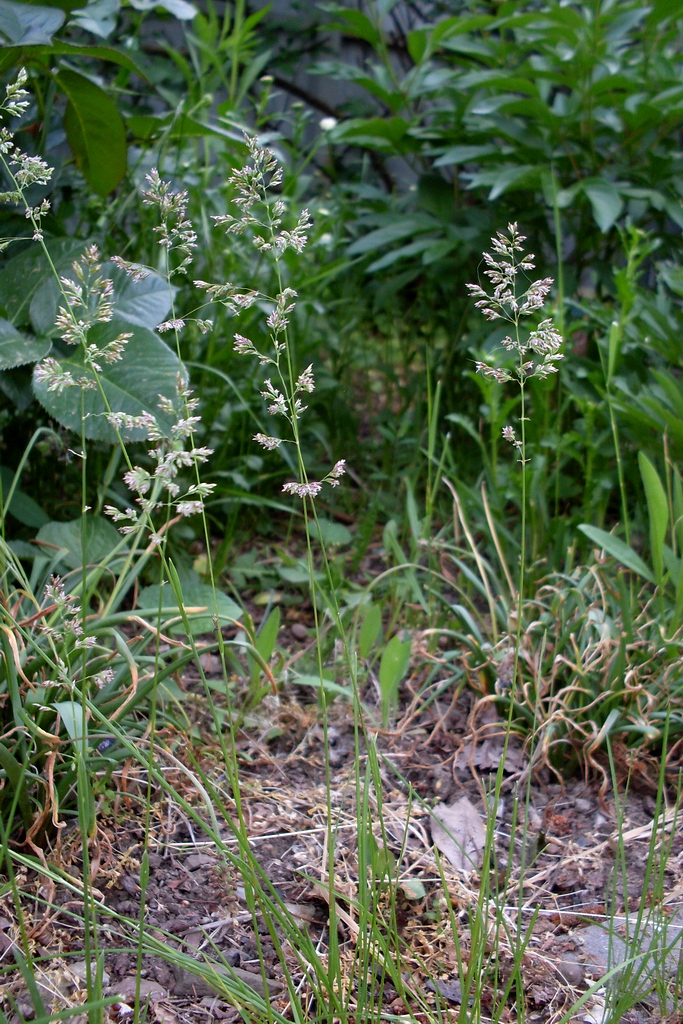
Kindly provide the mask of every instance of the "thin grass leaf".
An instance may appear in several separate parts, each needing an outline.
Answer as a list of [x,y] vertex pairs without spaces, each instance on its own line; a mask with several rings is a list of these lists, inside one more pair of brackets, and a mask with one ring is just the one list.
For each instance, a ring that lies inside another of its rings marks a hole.
[[669,508],[665,490],[654,467],[644,452],[640,451],[638,455],[639,466],[647,501],[650,535],[651,555],[657,581],[661,586],[664,573],[663,554],[663,546],[667,531],[669,519]]
[[654,575],[643,560],[633,550],[630,546],[606,531],[588,524],[581,524],[577,527],[586,537],[601,548],[627,568],[648,581],[652,583],[656,582]]

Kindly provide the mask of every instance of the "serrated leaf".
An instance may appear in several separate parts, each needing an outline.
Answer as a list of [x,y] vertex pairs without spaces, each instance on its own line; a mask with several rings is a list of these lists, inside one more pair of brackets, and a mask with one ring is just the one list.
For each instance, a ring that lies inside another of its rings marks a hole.
[[[86,437],[110,443],[117,443],[117,435],[105,418],[107,407],[136,417],[147,411],[154,414],[162,432],[169,435],[173,419],[158,408],[160,394],[171,398],[175,396],[177,375],[183,371],[176,354],[154,333],[144,328],[118,320],[113,320],[108,323],[95,325],[89,333],[89,342],[102,347],[115,338],[123,331],[130,331],[132,337],[124,349],[121,360],[111,365],[104,364],[99,377],[107,404],[98,389],[84,391],[83,406],[86,418],[84,425]],[[48,412],[63,425],[77,432],[81,432],[81,396],[72,388],[66,388],[61,394],[50,392],[46,381],[38,381],[34,373],[33,387],[37,398]],[[60,369],[70,371],[78,378],[94,379],[91,371],[84,369],[80,351],[70,358],[59,360]],[[120,431],[124,440],[142,440],[146,435],[144,430],[124,430]]]
[[51,43],[53,34],[63,25],[65,18],[64,12],[56,8],[22,3],[15,3],[10,0],[0,0],[0,32],[13,45],[22,46]]
[[[183,606],[189,620],[191,635],[211,632],[215,629],[213,617],[216,613],[221,625],[231,624],[242,616],[241,608],[219,589],[214,592],[209,584],[197,583],[187,583],[182,585]],[[154,613],[158,610],[161,591],[162,623],[170,618],[177,619],[169,628],[173,634],[185,634],[185,628],[172,587],[168,584],[161,587],[157,584],[141,589],[138,598],[138,608]]]
[[53,558],[61,551],[58,561],[70,570],[82,568],[83,563],[83,542],[85,546],[85,557],[87,566],[96,566],[108,559],[112,552],[120,543],[122,538],[115,526],[108,520],[99,516],[87,516],[64,522],[51,521],[40,528],[35,540],[40,545],[46,558]]
[[51,347],[51,342],[46,339],[38,339],[21,334],[12,324],[7,321],[0,319],[0,371],[6,370],[40,360],[48,353]]
[[127,156],[125,126],[117,107],[112,98],[93,82],[76,72],[64,70],[57,77],[58,84],[69,99],[64,117],[64,126],[69,144],[77,164],[86,181],[98,195],[105,197],[116,188],[125,175],[127,168]]
[[577,528],[594,543],[601,548],[627,568],[648,581],[654,583],[655,579],[650,569],[631,547],[612,534],[589,524],[582,524]]

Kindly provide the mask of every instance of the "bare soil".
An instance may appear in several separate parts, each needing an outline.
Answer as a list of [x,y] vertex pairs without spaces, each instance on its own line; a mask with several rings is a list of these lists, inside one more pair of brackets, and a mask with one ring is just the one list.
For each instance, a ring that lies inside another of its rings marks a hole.
[[[650,907],[660,920],[676,922],[683,898],[683,833],[675,813],[676,791],[670,787],[663,797],[659,822],[655,823],[658,766],[655,760],[631,761],[625,748],[614,751],[620,789],[615,795],[601,770],[563,779],[546,768],[531,771],[523,744],[515,736],[504,746],[504,728],[491,705],[466,692],[426,704],[424,693],[407,687],[394,728],[372,730],[380,756],[385,840],[395,863],[397,921],[405,952],[405,976],[442,1007],[443,1018],[457,1020],[462,998],[455,945],[439,872],[444,872],[465,957],[469,946],[468,913],[478,898],[481,879],[477,871],[459,871],[443,856],[440,869],[434,849],[430,808],[468,798],[483,824],[495,812],[496,852],[487,882],[502,907],[510,936],[530,933],[523,961],[527,1021],[556,1021],[608,967],[609,942],[597,943],[586,929],[609,924],[625,935],[622,919],[634,920],[640,908]],[[355,775],[357,756],[363,773],[368,761],[362,737],[357,749],[351,710],[338,699],[330,707],[328,770],[318,706],[311,705],[311,691],[292,687],[265,699],[237,735],[240,793],[249,841],[266,875],[291,913],[308,928],[324,955],[328,937],[327,873],[329,828],[326,774],[329,770],[342,967],[351,977],[357,933],[352,906],[359,886]],[[264,962],[275,1006],[287,1015],[287,994],[278,983],[282,971],[266,926],[249,911],[243,880],[221,861],[213,845],[180,806],[156,792],[149,831],[150,878],[146,893],[145,928],[163,944],[214,962],[221,956],[263,989],[260,962]],[[55,1012],[83,1001],[88,952],[78,887],[84,868],[78,828],[64,827],[45,855],[71,886],[26,867],[17,875],[25,926],[33,954],[43,966],[41,989]],[[123,763],[100,791],[97,830],[89,852],[94,893],[120,915],[136,920],[140,911],[140,862],[145,834],[144,803],[147,781],[140,767]],[[141,991],[149,1021],[237,1021],[241,1013],[194,976],[171,968],[161,956],[143,958]],[[191,771],[206,773],[235,821],[235,801],[217,751],[213,726],[194,670],[180,681],[193,734]],[[106,990],[122,997],[108,1012],[110,1021],[125,1021],[135,997],[135,930],[100,918],[97,939],[104,954]],[[5,976],[2,1006],[10,1024],[36,1015],[20,972],[11,968]],[[22,940],[17,910],[9,895],[0,907],[0,957],[7,968]],[[627,1022],[679,1021],[644,987],[641,1002],[622,1017]],[[165,765],[170,780],[193,806],[202,806],[190,779],[170,760]],[[410,1015],[411,1008],[388,981],[383,988],[384,1011]],[[160,755],[163,744],[179,758],[186,742],[170,728],[159,735]],[[600,1020],[600,997],[585,1004],[574,1020]],[[490,810],[495,773],[504,756],[504,775],[497,808]],[[499,982],[507,969],[504,935],[500,947]],[[226,824],[223,840],[237,848],[235,833]],[[219,665],[210,656],[204,664],[210,677]],[[292,958],[295,981],[306,983]],[[627,842],[616,843],[618,822]],[[363,698],[371,705],[377,698],[369,691]],[[655,871],[651,858],[654,826]]]

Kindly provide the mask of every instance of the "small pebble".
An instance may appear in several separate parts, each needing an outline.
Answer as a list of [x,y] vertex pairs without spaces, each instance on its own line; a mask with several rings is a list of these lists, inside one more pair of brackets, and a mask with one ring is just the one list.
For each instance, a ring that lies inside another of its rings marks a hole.
[[294,623],[291,627],[291,633],[293,637],[297,640],[302,641],[308,639],[308,631],[305,625],[301,623]]
[[574,801],[574,806],[576,810],[582,813],[586,813],[591,811],[592,807],[592,802],[584,798],[576,798]]

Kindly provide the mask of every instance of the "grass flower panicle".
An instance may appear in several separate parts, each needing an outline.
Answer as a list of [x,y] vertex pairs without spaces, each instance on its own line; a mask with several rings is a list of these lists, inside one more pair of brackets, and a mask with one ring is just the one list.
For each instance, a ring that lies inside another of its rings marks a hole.
[[[520,336],[521,318],[532,314],[543,308],[554,280],[550,277],[533,281],[522,294],[518,294],[517,278],[519,274],[535,269],[534,254],[528,254],[519,258],[526,236],[519,233],[516,222],[508,225],[508,235],[500,232],[491,240],[492,249],[499,258],[495,259],[490,253],[482,253],[486,268],[483,272],[494,286],[491,295],[479,284],[467,284],[470,296],[476,299],[475,305],[488,320],[502,319],[514,325],[514,337],[506,336],[500,344],[508,351],[517,351],[520,360],[514,371],[489,365],[480,360],[475,363],[475,371],[501,384],[516,379],[521,383],[532,375],[542,379],[559,370],[557,362],[564,357],[559,351],[563,339],[550,319],[543,320],[523,341]],[[541,358],[536,360],[525,358],[529,352]]]
[[146,279],[150,273],[149,269],[139,264],[127,261],[119,256],[113,256],[110,261],[130,277],[133,281],[138,282]]
[[189,266],[193,261],[193,253],[197,246],[197,235],[187,215],[188,192],[184,191],[176,192],[171,189],[170,183],[162,180],[157,169],[153,168],[145,178],[149,187],[143,191],[143,204],[151,206],[156,206],[162,222],[153,229],[159,237],[159,244],[166,250],[168,257],[173,252],[178,252],[182,257],[181,262],[173,268],[168,261],[167,267],[169,279],[176,274],[186,274]]
[[[253,290],[236,289],[231,283],[219,284],[196,280],[195,285],[205,291],[208,300],[221,303],[231,314],[237,315],[260,299],[272,305],[266,319],[271,350],[262,353],[250,339],[239,333],[234,334],[233,350],[238,354],[253,356],[264,366],[272,367],[272,375],[264,380],[260,390],[269,414],[283,416],[288,422],[292,432],[291,442],[298,449],[300,479],[283,484],[283,492],[307,499],[315,498],[325,482],[337,487],[345,469],[345,461],[341,459],[321,481],[308,481],[300,449],[298,421],[307,408],[298,395],[315,391],[315,381],[312,363],[296,376],[291,363],[287,342],[287,332],[297,296],[295,289],[283,284],[280,263],[282,255],[288,248],[300,253],[306,245],[311,222],[308,210],[302,210],[292,231],[281,228],[286,207],[283,199],[271,199],[271,191],[282,183],[282,170],[274,153],[260,145],[255,138],[245,137],[250,159],[245,166],[236,170],[229,180],[237,192],[232,201],[240,212],[213,216],[215,223],[236,236],[251,231],[253,245],[258,251],[270,254],[275,262],[279,288],[274,298]],[[287,439],[260,432],[252,438],[268,452],[279,448]]]
[[[107,504],[103,510],[117,525],[120,532],[125,535],[135,532],[156,512],[166,506],[174,510],[176,515],[184,518],[204,511],[204,499],[212,494],[216,484],[198,482],[182,487],[177,478],[183,469],[189,469],[207,461],[213,452],[210,448],[191,444],[194,430],[201,418],[191,414],[197,409],[198,401],[192,394],[181,374],[176,382],[176,401],[164,396],[159,396],[159,407],[164,413],[175,415],[175,420],[170,429],[170,436],[165,436],[153,414],[145,413],[138,417],[129,417],[119,413],[110,414],[109,421],[118,427],[143,429],[156,446],[148,450],[148,455],[154,466],[153,470],[140,466],[133,466],[124,474],[123,481],[134,495],[141,512],[129,507],[123,511]],[[161,534],[151,528],[152,544],[161,543]],[[189,438],[191,447],[185,446]]]
[[517,365],[513,368],[493,366],[479,360],[474,365],[478,373],[501,384],[516,380],[519,387],[521,406],[519,422],[519,437],[511,424],[502,427],[502,436],[518,453],[521,470],[521,531],[519,577],[517,596],[517,633],[515,646],[513,679],[516,679],[522,633],[522,621],[526,552],[527,478],[526,425],[527,420],[525,386],[528,379],[533,376],[543,379],[559,370],[557,363],[562,357],[560,351],[562,337],[550,318],[544,320],[523,339],[520,330],[522,318],[533,314],[543,307],[553,282],[552,277],[535,280],[521,293],[518,281],[519,275],[527,273],[535,268],[533,253],[524,255],[522,243],[527,239],[518,231],[517,223],[509,223],[507,234],[499,232],[490,240],[495,257],[486,251],[483,255],[485,267],[483,272],[494,288],[490,294],[479,283],[466,285],[472,298],[476,299],[475,305],[488,320],[503,319],[512,325],[513,331],[501,341],[506,352],[517,352]]

